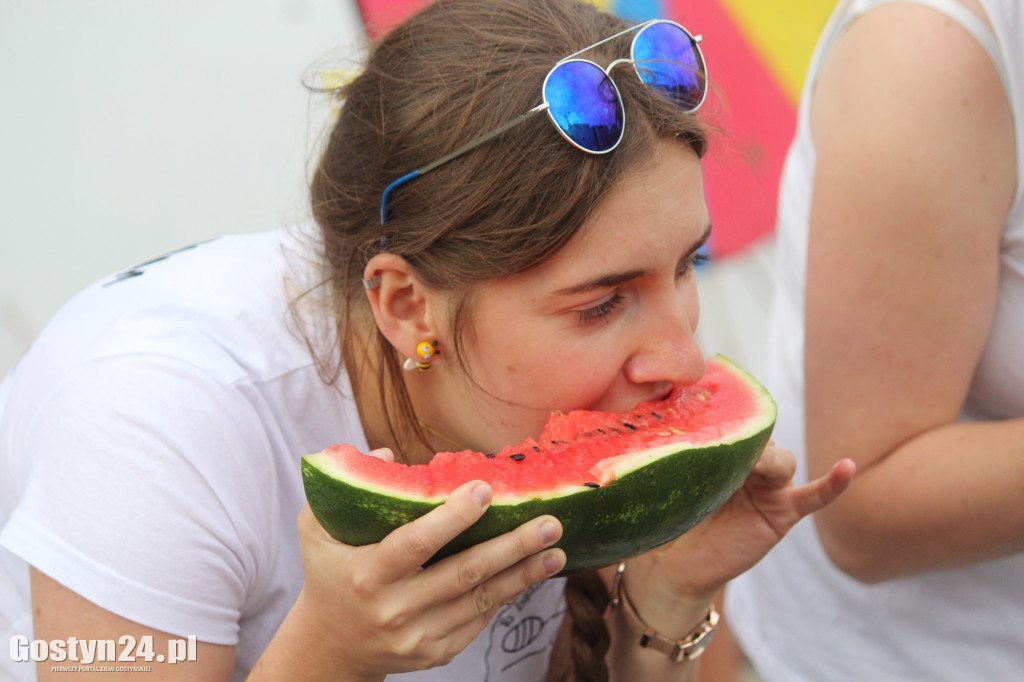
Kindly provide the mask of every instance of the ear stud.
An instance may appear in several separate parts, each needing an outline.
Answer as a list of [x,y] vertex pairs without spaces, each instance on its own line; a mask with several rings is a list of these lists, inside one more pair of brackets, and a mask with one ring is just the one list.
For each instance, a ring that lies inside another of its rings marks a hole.
[[402,366],[407,370],[417,368],[421,371],[427,371],[431,368],[434,356],[440,355],[440,351],[438,347],[438,343],[435,339],[434,341],[423,341],[417,344],[415,352],[417,359],[408,358]]

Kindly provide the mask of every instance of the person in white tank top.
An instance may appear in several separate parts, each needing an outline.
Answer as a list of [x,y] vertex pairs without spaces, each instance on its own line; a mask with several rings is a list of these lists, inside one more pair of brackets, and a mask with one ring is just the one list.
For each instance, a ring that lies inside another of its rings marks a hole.
[[786,162],[780,193],[775,296],[769,341],[767,382],[781,409],[775,441],[795,451],[810,478],[845,456],[858,463],[858,474],[843,500],[803,522],[757,567],[728,586],[727,619],[763,679],[774,681],[989,681],[1024,680],[1024,277],[1024,5],[1012,0],[841,1],[818,43],[802,97],[797,133]]

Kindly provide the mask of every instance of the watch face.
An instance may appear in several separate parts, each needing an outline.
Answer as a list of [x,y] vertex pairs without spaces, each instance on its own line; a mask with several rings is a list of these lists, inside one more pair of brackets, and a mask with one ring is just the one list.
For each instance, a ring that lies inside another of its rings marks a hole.
[[693,647],[686,651],[685,656],[686,660],[693,660],[699,658],[704,652],[713,640],[717,632],[717,628],[712,628],[703,634],[693,643]]
[[707,618],[697,629],[691,636],[691,641],[681,647],[678,653],[676,660],[680,661],[685,660],[694,660],[701,656],[714,639],[718,629],[719,614],[712,607],[709,611]]

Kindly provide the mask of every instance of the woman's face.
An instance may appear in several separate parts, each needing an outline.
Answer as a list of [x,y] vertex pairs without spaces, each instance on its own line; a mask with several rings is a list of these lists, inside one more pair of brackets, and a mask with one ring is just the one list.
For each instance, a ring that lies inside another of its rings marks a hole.
[[522,274],[490,282],[480,289],[472,308],[472,330],[465,338],[464,358],[473,381],[469,382],[447,363],[445,378],[435,385],[430,411],[434,426],[473,449],[490,452],[539,434],[549,412],[575,410],[626,411],[642,401],[663,398],[674,385],[695,383],[704,372],[704,357],[693,336],[700,312],[693,266],[698,248],[708,239],[710,224],[703,193],[700,163],[694,152],[682,144],[662,142],[655,158],[643,171],[628,178],[602,202],[577,235],[550,260]]

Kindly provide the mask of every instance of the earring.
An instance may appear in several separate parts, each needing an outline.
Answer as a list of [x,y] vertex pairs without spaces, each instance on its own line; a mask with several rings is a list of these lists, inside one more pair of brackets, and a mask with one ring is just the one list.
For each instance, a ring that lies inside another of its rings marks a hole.
[[416,355],[418,360],[407,359],[403,365],[405,369],[410,370],[415,367],[422,371],[428,371],[431,367],[434,356],[440,355],[440,351],[438,347],[438,343],[435,339],[434,341],[423,341],[417,344],[416,349]]

